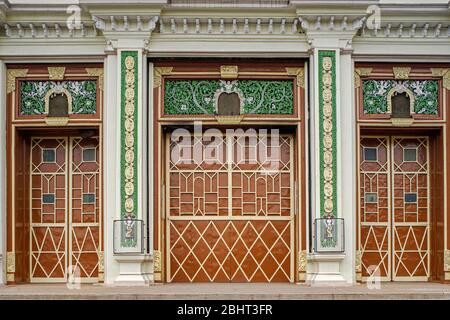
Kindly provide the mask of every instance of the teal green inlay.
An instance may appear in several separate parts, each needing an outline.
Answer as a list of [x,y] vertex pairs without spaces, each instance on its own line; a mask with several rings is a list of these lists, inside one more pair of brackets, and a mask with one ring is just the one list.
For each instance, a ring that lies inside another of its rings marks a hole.
[[[319,129],[320,137],[319,135],[320,165],[320,210],[321,217],[325,217],[329,215],[337,218],[337,176],[336,129],[336,65],[335,51],[319,51],[318,89],[319,95]],[[331,71],[331,89],[332,95],[331,100],[332,110],[330,115],[332,126],[331,130],[332,166],[332,200],[333,208],[331,212],[326,213],[324,207],[325,197],[324,171],[325,165],[324,152],[325,148],[324,143],[324,138],[325,134],[324,127],[324,104],[323,91],[324,87],[323,80],[323,61],[324,57],[330,57],[332,62]]]
[[433,115],[438,115],[439,88],[438,81],[434,80],[407,80],[403,81],[391,80],[365,80],[363,83],[363,108],[364,114],[385,114],[388,110],[388,94],[391,89],[394,88],[401,92],[405,89],[412,91],[414,95],[414,111],[416,114]]
[[[138,114],[137,110],[138,106],[138,71],[139,67],[137,51],[122,51],[120,59],[121,59],[121,216],[124,220],[129,213],[133,218],[137,218],[138,199],[137,188],[138,184],[137,167],[137,155],[138,149],[137,140],[138,132],[137,128],[138,124]],[[133,105],[132,121],[133,127],[131,131],[133,135],[132,146],[130,148],[130,141],[126,141],[126,132],[125,123],[128,118],[126,112],[126,103],[127,105],[126,92],[127,87],[126,82],[127,69],[125,61],[127,57],[132,57],[134,61],[134,65],[132,72],[134,75],[134,98],[130,101]],[[132,179],[127,179],[126,175],[127,163],[126,159],[127,151],[132,151],[132,169],[133,175]],[[138,244],[135,238],[126,238],[122,231],[122,245],[126,247],[134,247]],[[134,191],[129,197],[126,193],[126,183],[131,181],[132,181]],[[127,212],[125,204],[127,198],[132,198],[133,205],[133,209],[131,212]]]
[[97,84],[95,80],[75,80],[55,82],[56,81],[32,81],[28,80],[24,81],[20,81],[20,115],[45,115],[45,96],[50,89],[66,89],[70,94],[72,98],[72,114],[95,114],[96,110]]
[[164,83],[164,108],[165,114],[174,115],[179,115],[214,114],[216,110],[215,104],[219,94],[223,92],[236,92],[241,98],[243,114],[293,114],[294,99],[294,95],[293,91],[294,87],[292,80],[236,80],[232,81],[216,80],[166,80]]

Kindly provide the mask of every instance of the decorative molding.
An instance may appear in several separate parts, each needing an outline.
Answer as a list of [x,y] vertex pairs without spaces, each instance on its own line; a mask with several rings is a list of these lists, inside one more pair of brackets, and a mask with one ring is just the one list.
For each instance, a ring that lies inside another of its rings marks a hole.
[[6,269],[7,273],[14,273],[15,271],[15,253],[13,252],[7,252],[6,259]]
[[450,90],[450,69],[448,68],[431,68],[432,74],[433,76],[438,77],[442,77],[443,81],[443,87],[448,90]]
[[137,219],[137,206],[138,196],[136,191],[138,178],[137,173],[137,119],[138,115],[137,111],[138,87],[138,71],[139,67],[138,56],[138,51],[122,51],[120,56],[121,62],[121,215],[124,219],[128,218]]
[[362,271],[362,257],[361,250],[356,250],[355,259],[355,269],[356,273],[361,273]]
[[409,75],[411,70],[411,67],[395,67],[391,68],[393,69],[394,78],[397,79],[409,79]]
[[307,251],[305,250],[303,250],[299,252],[298,261],[298,271],[301,272],[306,272],[307,270]]
[[103,91],[104,81],[104,70],[101,68],[85,68],[87,75],[93,77],[98,77],[98,85],[99,89]]
[[297,86],[304,88],[305,86],[305,79],[304,68],[299,68],[287,67],[286,70],[287,74],[291,76],[296,76],[297,78]]
[[75,28],[73,27],[69,27],[67,23],[61,23],[61,20],[55,21],[45,20],[39,23],[37,22],[31,22],[27,23],[21,22],[8,22],[2,25],[5,31],[5,35],[7,38],[18,39],[57,39],[62,38],[66,39],[81,38],[94,38],[98,36],[96,27],[92,21],[81,21],[79,27]]
[[51,126],[65,126],[68,124],[69,120],[69,118],[67,117],[46,117],[45,120],[46,125]]
[[413,39],[445,39],[450,37],[450,24],[444,21],[436,22],[431,26],[428,22],[404,24],[401,20],[396,22],[390,22],[380,26],[377,28],[371,27],[369,28],[365,22],[357,36],[359,38],[392,38],[396,39],[400,38]]
[[450,250],[445,250],[444,255],[444,270],[446,271],[450,271]]
[[412,118],[390,118],[392,126],[397,127],[409,127],[414,123],[414,119]]
[[173,69],[173,67],[155,67],[153,71],[153,87],[156,88],[160,87],[162,83],[162,76],[171,74]]
[[98,272],[100,273],[104,273],[104,252],[102,251],[98,251]]
[[220,70],[221,78],[226,79],[234,79],[238,78],[238,66],[224,65],[223,64],[220,68]]
[[276,35],[279,37],[289,37],[301,35],[302,31],[299,27],[299,20],[295,17],[239,17],[231,18],[220,16],[201,17],[203,18],[188,16],[183,17],[177,16],[165,16],[159,19],[155,32],[162,34],[201,34],[217,36],[224,35]]
[[359,88],[361,85],[361,76],[370,76],[371,73],[373,68],[355,68],[354,75],[355,88]]
[[318,77],[319,111],[319,137],[320,171],[320,217],[337,217],[337,183],[336,179],[337,175],[336,132],[336,54],[335,51],[318,50],[319,73]]
[[154,250],[153,253],[153,262],[154,272],[161,272],[162,270],[162,264],[161,255],[161,251],[157,250]]
[[73,107],[72,97],[71,93],[65,88],[61,88],[60,86],[56,86],[47,91],[44,98],[45,104],[44,114],[49,114],[50,97],[54,94],[63,94],[67,97],[68,107],[68,114],[72,114],[72,105]]
[[62,80],[64,79],[65,69],[67,68],[63,67],[48,67],[47,70],[48,68],[49,79],[52,80]]
[[242,121],[243,117],[243,115],[228,115],[230,116],[222,115],[216,115],[215,117],[218,123],[220,124],[224,124],[231,125],[238,124]]
[[19,77],[26,77],[27,73],[28,73],[28,69],[8,69],[7,72],[7,94],[11,93],[12,92],[16,89],[16,78]]

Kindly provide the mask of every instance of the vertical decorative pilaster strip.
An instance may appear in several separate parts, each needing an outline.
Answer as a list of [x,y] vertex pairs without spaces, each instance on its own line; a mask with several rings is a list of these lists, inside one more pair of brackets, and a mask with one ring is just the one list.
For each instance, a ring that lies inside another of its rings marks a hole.
[[[137,191],[138,182],[137,167],[137,148],[138,107],[138,51],[121,51],[121,150],[121,181],[120,185],[121,191],[121,215],[122,219],[135,219],[138,217],[137,208],[137,202],[138,198]],[[122,243],[122,245],[131,246],[137,245],[132,241],[129,243]]]
[[337,217],[337,183],[336,179],[337,175],[336,130],[336,51],[324,51],[320,50],[318,54],[319,100],[319,132],[320,176],[320,213],[321,217]]

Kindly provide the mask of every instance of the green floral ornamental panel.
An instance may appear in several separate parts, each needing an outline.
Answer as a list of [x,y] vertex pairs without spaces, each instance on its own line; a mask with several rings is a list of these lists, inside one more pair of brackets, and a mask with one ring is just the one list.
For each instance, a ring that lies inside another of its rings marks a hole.
[[439,94],[438,89],[438,81],[434,80],[407,80],[403,81],[391,80],[367,80],[363,82],[363,108],[364,114],[383,114],[388,112],[388,93],[392,88],[396,88],[400,92],[404,91],[401,89],[407,89],[414,93],[414,111],[416,114],[433,115],[438,115],[438,109]]
[[41,115],[45,114],[45,97],[48,91],[55,88],[58,89],[66,89],[71,94],[72,100],[72,114],[96,114],[96,94],[97,85],[95,80],[75,80],[73,81],[62,81],[58,82],[52,81],[20,81],[20,111],[21,115]]
[[294,106],[293,80],[236,80],[232,81],[216,80],[166,80],[164,84],[164,108],[165,114],[178,115],[215,114],[216,110],[216,102],[218,97],[222,92],[231,93],[233,92],[239,95],[241,102],[241,109],[243,114],[293,114]]

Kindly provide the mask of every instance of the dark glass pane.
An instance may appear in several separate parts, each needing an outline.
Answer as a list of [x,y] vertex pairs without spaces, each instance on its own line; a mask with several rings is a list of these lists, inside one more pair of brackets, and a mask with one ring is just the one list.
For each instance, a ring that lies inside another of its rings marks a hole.
[[91,149],[84,149],[83,152],[83,161],[90,162],[95,162],[96,160],[96,150],[93,148],[89,148]]
[[375,148],[364,148],[364,160],[367,161],[377,161],[377,149]]
[[53,204],[55,201],[55,195],[53,194],[43,194],[42,197],[42,203],[45,204]]
[[405,193],[404,198],[405,203],[413,203],[417,202],[417,194],[415,193]]
[[417,150],[415,149],[404,149],[403,154],[403,160],[406,161],[410,161],[414,162],[417,161]]
[[55,150],[51,149],[44,149],[42,152],[42,161],[46,163],[51,163],[55,162],[56,158],[56,154]]
[[83,203],[95,203],[95,194],[91,193],[85,193],[87,194],[83,194]]
[[365,202],[368,203],[377,203],[377,193],[365,193]]

